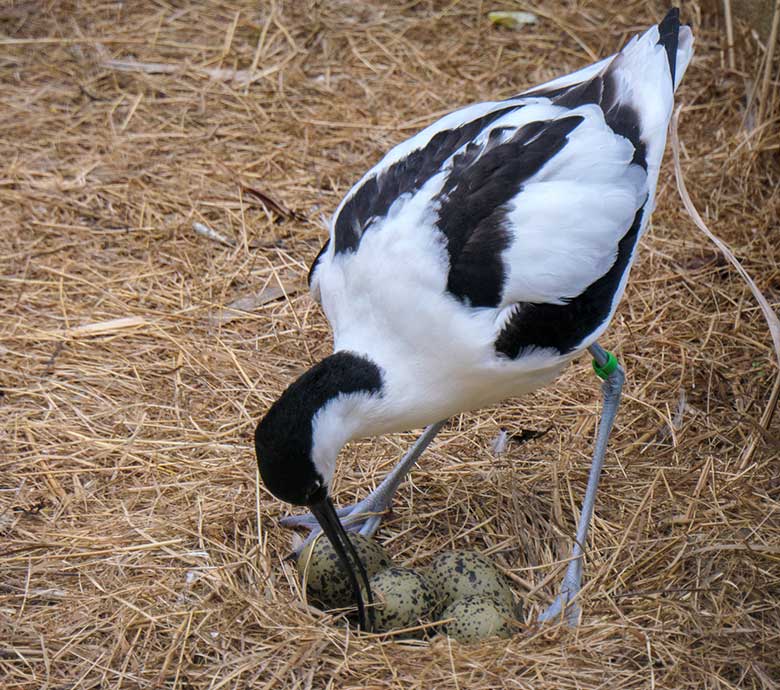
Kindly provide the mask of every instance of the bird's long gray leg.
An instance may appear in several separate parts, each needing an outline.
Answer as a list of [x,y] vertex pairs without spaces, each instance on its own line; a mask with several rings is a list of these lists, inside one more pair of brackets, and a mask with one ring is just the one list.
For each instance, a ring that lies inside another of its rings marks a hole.
[[[540,615],[539,620],[543,622],[559,618],[565,609],[566,618],[570,625],[575,625],[579,617],[579,606],[575,603],[571,603],[578,593],[581,586],[583,549],[586,544],[589,526],[592,517],[597,489],[606,451],[607,444],[620,402],[622,388],[625,376],[622,368],[619,364],[608,375],[602,386],[603,404],[586,492],[583,502],[575,540],[570,561],[561,585],[560,594],[550,606]],[[604,367],[611,356],[600,346],[594,343],[589,349],[598,367]]]
[[[445,423],[446,419],[427,427],[422,434],[395,467],[372,493],[357,504],[339,509],[337,513],[347,531],[358,531],[364,535],[370,536],[376,531],[382,519],[382,515],[390,506],[393,496],[401,483],[409,473],[419,457]],[[306,514],[286,517],[281,519],[281,524],[290,527],[309,527],[311,532],[304,545],[320,532],[319,526],[314,516]]]

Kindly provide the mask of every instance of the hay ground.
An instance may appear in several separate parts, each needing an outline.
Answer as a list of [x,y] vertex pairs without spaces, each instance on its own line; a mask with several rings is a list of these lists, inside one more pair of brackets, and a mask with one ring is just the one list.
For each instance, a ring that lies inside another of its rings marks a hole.
[[[780,424],[757,433],[777,372],[765,323],[744,283],[691,224],[677,196],[667,155],[652,230],[644,239],[626,296],[603,343],[618,352],[628,372],[626,394],[609,451],[587,558],[584,620],[579,628],[529,626],[510,640],[463,647],[440,637],[429,643],[354,634],[336,618],[306,607],[286,556],[292,535],[275,524],[286,508],[261,489],[257,507],[251,434],[256,420],[293,377],[330,350],[329,330],[304,289],[307,266],[323,240],[322,222],[353,182],[389,147],[450,109],[473,101],[501,97],[612,52],[666,11],[662,3],[538,3],[539,24],[516,32],[491,28],[486,11],[514,6],[505,2],[160,2],[10,2],[0,8],[0,156],[0,686],[7,689],[124,688],[773,688],[780,678]],[[444,546],[491,552],[525,598],[528,623],[555,592],[584,488],[599,404],[598,382],[583,357],[553,386],[527,398],[452,420],[406,485],[379,537],[398,560],[418,565]],[[697,53],[681,89],[683,164],[691,196],[713,230],[731,245],[776,309],[780,301],[777,72],[763,102],[749,95],[761,76],[762,47],[738,24],[734,70],[727,68],[721,19],[686,1],[683,11],[697,35]],[[359,498],[381,478],[413,437],[409,434],[353,444],[342,455],[336,487],[338,502]],[[501,426],[514,435],[504,456],[494,460],[489,445]],[[225,244],[192,231],[200,221],[230,240]],[[253,189],[271,195],[298,217],[264,204]],[[146,62],[145,71],[132,70],[111,60]],[[523,443],[522,430],[549,431]]]

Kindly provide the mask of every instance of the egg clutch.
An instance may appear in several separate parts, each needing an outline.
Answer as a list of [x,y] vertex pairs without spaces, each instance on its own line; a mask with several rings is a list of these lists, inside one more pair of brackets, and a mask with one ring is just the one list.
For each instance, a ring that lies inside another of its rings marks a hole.
[[[409,636],[422,636],[424,632],[440,631],[463,643],[476,642],[491,636],[509,637],[517,628],[522,607],[515,600],[508,581],[486,557],[470,551],[446,551],[437,555],[427,567],[414,569],[395,565],[382,546],[368,537],[353,533],[349,537],[366,570],[374,600],[374,632],[402,631]],[[298,557],[297,566],[309,600],[326,609],[339,609],[353,606],[353,591],[346,571],[329,541],[321,537],[305,547]]]

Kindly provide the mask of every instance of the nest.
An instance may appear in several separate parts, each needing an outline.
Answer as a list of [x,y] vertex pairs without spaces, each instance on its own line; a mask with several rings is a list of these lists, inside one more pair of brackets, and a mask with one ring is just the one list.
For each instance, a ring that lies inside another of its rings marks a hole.
[[[518,9],[507,2],[277,2],[8,4],[1,10],[0,355],[0,676],[4,688],[491,688],[772,688],[780,675],[780,483],[778,422],[771,423],[776,366],[765,321],[745,284],[691,223],[676,194],[669,155],[664,164],[652,230],[644,237],[624,300],[603,342],[621,357],[629,378],[603,476],[587,556],[581,626],[533,624],[562,577],[584,489],[599,407],[598,382],[581,359],[554,385],[532,396],[451,420],[404,487],[378,537],[398,561],[418,566],[445,547],[472,548],[491,555],[526,601],[526,626],[509,640],[465,647],[440,636],[429,643],[353,633],[340,618],[308,607],[288,561],[292,535],[276,524],[287,508],[257,486],[251,434],[260,415],[292,378],[330,351],[328,323],[306,293],[306,269],[325,238],[323,223],[352,183],[390,147],[446,112],[474,101],[504,97],[610,53],[666,12],[658,3],[536,3],[537,22],[515,31],[490,25],[488,10]],[[696,36],[696,55],[679,92],[683,168],[691,197],[712,229],[731,246],[775,309],[780,301],[777,68],[769,51],[737,23],[727,61],[722,22],[693,3],[682,9]],[[341,457],[334,494],[343,504],[365,496],[414,437],[404,434],[348,445]],[[508,432],[508,448],[495,458],[490,443],[502,428]]]

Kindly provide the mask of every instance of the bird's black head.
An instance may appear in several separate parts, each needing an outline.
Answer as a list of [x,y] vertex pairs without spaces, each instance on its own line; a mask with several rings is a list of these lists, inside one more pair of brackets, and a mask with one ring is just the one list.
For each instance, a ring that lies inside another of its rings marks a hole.
[[316,468],[311,456],[312,444],[311,417],[307,420],[303,411],[296,412],[293,405],[282,396],[257,426],[255,432],[255,448],[260,475],[265,486],[273,495],[282,500],[295,505],[309,505],[312,497],[325,483],[325,479]]
[[380,394],[382,386],[381,370],[368,359],[353,353],[341,351],[329,356],[308,370],[289,387],[272,406],[255,430],[255,448],[261,477],[268,490],[280,499],[296,505],[309,505],[311,498],[319,488],[329,484],[335,463],[335,455],[323,463],[322,448],[314,448],[315,416],[334,398],[356,394]]
[[[328,484],[332,474],[337,450],[333,450],[333,457],[322,459],[322,454],[315,453],[315,417],[330,401],[339,396],[358,393],[381,394],[382,382],[380,369],[370,360],[348,352],[339,352],[325,359],[310,369],[287,389],[268,411],[255,430],[255,447],[260,475],[267,489],[280,499],[296,505],[308,505],[350,576],[362,628],[371,629],[373,617],[372,597],[366,571],[339,520],[332,502],[328,495]],[[360,574],[368,605],[368,627],[366,612],[356,572]]]

